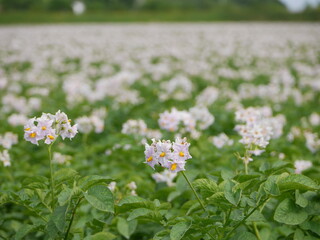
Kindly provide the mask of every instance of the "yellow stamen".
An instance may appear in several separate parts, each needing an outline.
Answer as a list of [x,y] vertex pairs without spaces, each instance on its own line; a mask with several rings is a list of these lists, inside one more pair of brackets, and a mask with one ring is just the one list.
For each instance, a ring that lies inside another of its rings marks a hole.
[[32,129],[30,128],[26,128],[25,131],[30,131]]
[[69,119],[68,122],[71,123],[71,121],[73,120]]
[[183,152],[179,152],[179,156],[182,157],[186,156],[185,155]]
[[151,155],[147,160],[147,162],[149,162],[153,160],[153,157]]
[[166,154],[167,153],[163,152],[160,154],[160,157],[164,157]]
[[48,138],[52,140],[54,140],[54,136],[50,135],[48,135]]
[[36,137],[36,133],[30,133],[29,135],[31,138],[35,138]]
[[175,169],[176,171],[177,165],[176,163],[175,163],[173,163],[170,168],[170,170],[174,171]]
[[44,130],[48,129],[44,126],[40,129]]

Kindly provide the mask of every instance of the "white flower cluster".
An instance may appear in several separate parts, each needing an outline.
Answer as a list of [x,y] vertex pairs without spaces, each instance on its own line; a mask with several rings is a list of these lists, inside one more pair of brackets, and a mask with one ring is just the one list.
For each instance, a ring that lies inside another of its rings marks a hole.
[[161,87],[162,91],[160,93],[159,98],[162,100],[172,99],[179,100],[184,100],[190,98],[193,87],[192,82],[187,78],[181,75],[179,75],[166,82],[163,82],[160,87]]
[[104,129],[104,120],[107,114],[106,109],[104,108],[99,108],[101,109],[97,109],[92,112],[91,116],[83,116],[76,119],[75,121],[77,125],[79,132],[87,134],[93,131],[94,129],[95,133],[102,133]]
[[0,135],[0,145],[1,145],[6,149],[10,149],[12,146],[13,145],[18,143],[18,138],[17,134],[15,134],[11,132],[7,132],[3,135]]
[[0,150],[0,161],[3,162],[4,166],[6,167],[11,166],[11,160],[8,149],[11,149],[12,145],[17,144],[18,142],[18,135],[11,132],[6,132],[5,134],[1,135],[0,136],[0,145],[5,149],[1,152]]
[[25,132],[24,136],[25,140],[29,141],[34,144],[38,145],[38,140],[44,140],[45,144],[50,144],[55,141],[57,137],[61,136],[63,139],[67,138],[72,139],[77,133],[77,124],[71,126],[71,120],[68,119],[67,115],[59,110],[55,115],[48,113],[43,113],[41,117],[37,118],[33,118],[29,119],[27,123],[24,127],[24,132]]
[[2,110],[4,112],[10,112],[14,111],[18,112],[22,114],[26,114],[30,113],[34,110],[39,110],[41,105],[41,100],[38,98],[33,97],[28,99],[24,97],[20,96],[16,96],[15,94],[8,94],[4,96],[3,95],[2,102],[3,107]]
[[201,130],[207,129],[214,121],[214,116],[210,113],[206,107],[199,107],[197,106],[192,108],[187,111],[180,111],[173,107],[170,112],[166,111],[160,114],[158,122],[161,128],[171,132],[177,132],[184,133],[189,132],[192,134],[196,135],[195,133],[197,132],[196,128],[199,128]]
[[296,160],[294,163],[295,169],[295,173],[299,174],[303,171],[311,167],[313,166],[311,165],[313,165],[311,161],[303,160]]
[[313,153],[314,153],[320,150],[320,140],[317,134],[315,133],[308,132],[304,132],[304,134],[306,141],[306,147]]
[[312,126],[319,126],[320,124],[320,116],[319,114],[314,112],[315,113],[313,113],[309,116],[309,120]]
[[71,160],[72,160],[72,157],[69,155],[65,155],[58,152],[54,152],[53,155],[53,163],[64,165],[63,164],[69,165]]
[[[160,139],[162,136],[161,132],[158,130],[153,129],[149,129],[146,124],[142,119],[128,119],[122,126],[122,130],[120,131],[124,134],[129,135],[134,135],[150,138]],[[145,144],[146,139],[144,138],[142,142],[144,142]]]
[[155,141],[155,139],[152,139],[152,145],[145,144],[145,155],[146,163],[154,169],[154,165],[158,164],[163,167],[166,168],[172,172],[177,172],[185,170],[186,159],[187,160],[193,157],[189,153],[189,149],[190,143],[186,142],[186,138],[180,139],[182,138],[177,138],[172,144],[170,140]]
[[196,101],[197,105],[209,106],[213,104],[218,98],[219,94],[219,90],[216,88],[211,86],[206,88],[197,96]]
[[158,183],[164,182],[170,187],[175,185],[175,183],[173,181],[177,174],[176,172],[172,172],[167,169],[166,168],[163,172],[159,173],[158,172],[153,174],[152,173],[152,178]]
[[281,115],[272,118],[272,113],[271,109],[267,108],[256,108],[250,107],[250,108],[238,110],[236,113],[236,120],[243,122],[246,124],[238,125],[235,128],[242,137],[243,138],[239,141],[243,144],[249,149],[255,149],[256,147],[264,149],[268,145],[271,138],[276,138],[281,136],[283,127],[285,123],[285,118]]
[[220,149],[225,146],[225,145],[230,146],[233,144],[233,140],[228,137],[225,133],[222,133],[218,135],[211,138],[212,144],[218,148]]
[[11,126],[15,126],[24,125],[26,121],[27,123],[28,118],[23,114],[13,114],[8,117],[8,122]]
[[6,149],[1,152],[0,153],[0,161],[3,162],[4,166],[6,167],[11,166],[11,159],[9,153],[7,149]]
[[136,191],[137,187],[136,183],[133,181],[131,182],[128,184],[127,183],[127,187],[128,187],[130,191],[130,195],[134,196],[138,196],[137,195]]

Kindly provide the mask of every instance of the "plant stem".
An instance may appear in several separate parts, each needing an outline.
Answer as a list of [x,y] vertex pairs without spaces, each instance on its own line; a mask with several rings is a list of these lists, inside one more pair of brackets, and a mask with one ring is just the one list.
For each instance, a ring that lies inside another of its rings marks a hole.
[[245,173],[247,176],[248,172],[248,164],[246,163],[244,163],[245,167]]
[[262,240],[260,235],[259,232],[258,228],[257,227],[255,222],[251,223],[253,224],[253,226],[256,236],[258,239],[258,240]]
[[251,211],[246,217],[237,224],[235,226],[227,235],[225,239],[229,239],[230,235],[242,224],[246,221],[246,219],[250,217],[256,210],[266,202],[269,198],[267,198],[264,200]]
[[65,235],[64,240],[67,240],[69,232],[71,228],[75,214],[78,206],[83,198],[82,196],[81,198],[79,198],[72,212],[72,215],[69,223],[68,228]]
[[187,177],[184,172],[185,171],[181,171],[182,173],[182,174],[186,180],[193,192],[201,206],[203,210],[207,213],[208,213],[204,205],[200,199],[197,193],[192,184]]
[[49,158],[50,164],[50,177],[51,193],[51,207],[53,211],[54,208],[54,187],[55,189],[54,183],[53,170],[52,157],[51,148],[53,144],[52,142],[48,147]]

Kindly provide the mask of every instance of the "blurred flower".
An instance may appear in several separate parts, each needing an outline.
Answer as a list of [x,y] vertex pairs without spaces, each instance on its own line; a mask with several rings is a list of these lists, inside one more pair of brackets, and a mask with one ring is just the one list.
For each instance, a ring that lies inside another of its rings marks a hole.
[[167,169],[164,170],[164,171],[160,173],[156,173],[152,174],[152,178],[157,182],[164,182],[170,187],[175,185],[173,181],[177,174],[176,172],[172,172]]
[[0,153],[0,161],[2,161],[5,167],[11,166],[11,161],[9,153],[7,149],[6,149],[1,152]]
[[3,135],[0,135],[0,146],[1,144],[4,148],[9,149],[13,146],[11,145],[17,144],[18,142],[18,135],[11,132],[7,132]]
[[221,148],[226,145],[231,146],[233,144],[233,140],[229,139],[229,137],[224,133],[222,133],[217,136],[212,137],[211,142],[212,140],[212,144],[216,146],[216,147],[220,149]]
[[294,163],[295,169],[295,173],[299,174],[303,171],[311,167],[312,167],[312,163],[311,161],[303,160],[296,160]]

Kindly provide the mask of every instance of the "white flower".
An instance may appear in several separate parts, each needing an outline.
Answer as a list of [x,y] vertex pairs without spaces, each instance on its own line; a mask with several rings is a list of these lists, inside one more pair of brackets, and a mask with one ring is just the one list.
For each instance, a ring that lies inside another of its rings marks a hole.
[[311,167],[313,166],[311,165],[313,165],[311,161],[303,160],[296,160],[294,163],[295,169],[295,173],[299,174],[303,171]]
[[163,172],[159,173],[154,173],[152,176],[153,179],[157,182],[164,182],[170,187],[175,185],[173,181],[177,174],[178,173],[170,171],[167,169],[166,168]]
[[114,193],[116,186],[117,183],[114,181],[113,181],[109,183],[108,187],[112,193],[113,191]]
[[13,146],[11,145],[17,144],[18,142],[18,138],[17,134],[15,134],[11,132],[7,132],[3,135],[0,135],[0,146],[1,144],[4,148],[9,149]]
[[229,137],[224,133],[222,133],[217,136],[212,137],[212,144],[216,146],[216,147],[220,149],[221,148],[226,145],[231,146],[233,144],[233,140],[229,139]]
[[59,110],[55,115],[47,113],[43,113],[41,117],[36,119],[36,118],[29,119],[24,128],[24,132],[25,132],[24,136],[25,140],[29,141],[34,144],[38,145],[38,141],[44,139],[45,144],[51,144],[60,135],[63,139],[68,138],[72,138],[76,135],[77,131],[77,126],[75,125],[71,126],[70,121],[72,120],[68,120],[67,115]]
[[70,160],[71,162],[72,157],[68,155],[64,155],[58,152],[54,152],[53,155],[53,162],[59,164],[69,164]]
[[4,149],[6,150],[4,150],[1,152],[0,153],[0,161],[2,161],[5,167],[11,166],[11,161],[10,156],[8,150]]

